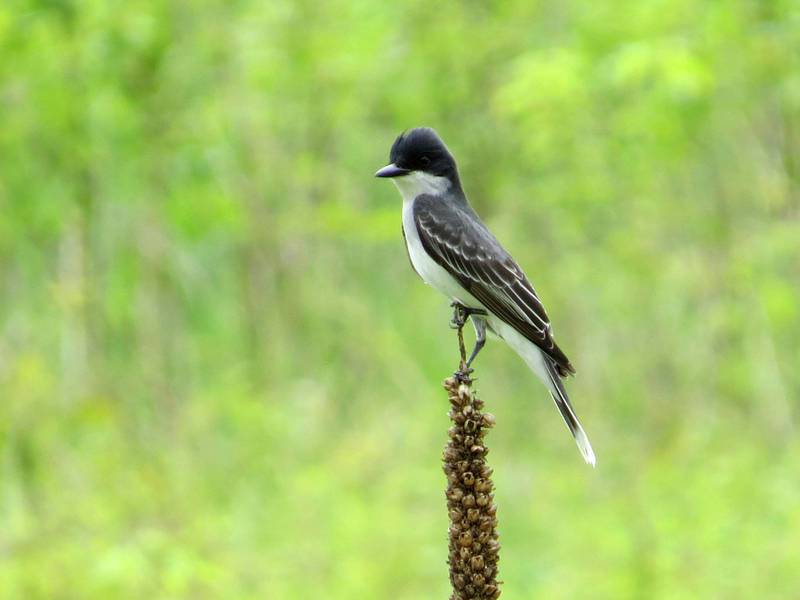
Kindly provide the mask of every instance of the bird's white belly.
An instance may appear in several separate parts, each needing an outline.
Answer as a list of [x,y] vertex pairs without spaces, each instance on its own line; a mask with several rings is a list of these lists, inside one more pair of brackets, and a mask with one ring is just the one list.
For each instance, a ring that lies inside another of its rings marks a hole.
[[403,203],[402,223],[409,256],[413,267],[424,281],[451,299],[471,308],[483,308],[483,305],[470,294],[442,267],[431,258],[423,248],[413,216],[413,200],[408,200]]

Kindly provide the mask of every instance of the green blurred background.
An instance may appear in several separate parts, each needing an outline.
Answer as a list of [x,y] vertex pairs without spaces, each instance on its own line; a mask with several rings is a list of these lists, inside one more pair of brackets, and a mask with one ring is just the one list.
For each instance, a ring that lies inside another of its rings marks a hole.
[[442,381],[457,364],[447,301],[415,278],[400,236],[400,198],[392,185],[372,178],[398,132],[414,125],[436,126],[460,162],[464,185],[476,209],[526,269],[550,311],[561,344],[579,370],[568,386],[598,455],[598,469],[585,466],[545,391],[508,347],[492,341],[478,360],[479,392],[499,422],[488,438],[498,491],[504,598],[800,598],[800,342],[800,5],[795,1],[640,0],[579,2],[377,2],[6,0],[0,11],[0,598],[443,598],[447,597],[445,480],[439,463],[448,425]]

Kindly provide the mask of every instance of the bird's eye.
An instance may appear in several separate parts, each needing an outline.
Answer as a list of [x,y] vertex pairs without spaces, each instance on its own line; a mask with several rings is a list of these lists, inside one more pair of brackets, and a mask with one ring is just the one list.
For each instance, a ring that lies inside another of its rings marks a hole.
[[420,159],[420,161],[421,165],[426,167],[430,165],[430,158],[427,156],[422,156]]

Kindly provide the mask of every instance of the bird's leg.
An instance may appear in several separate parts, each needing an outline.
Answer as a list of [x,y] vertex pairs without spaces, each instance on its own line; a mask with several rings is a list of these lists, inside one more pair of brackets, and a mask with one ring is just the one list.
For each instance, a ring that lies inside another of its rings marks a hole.
[[476,340],[475,345],[469,357],[466,362],[466,366],[468,369],[480,351],[484,347],[486,340],[486,323],[484,318],[471,318],[476,332]]
[[454,309],[453,317],[451,321],[451,327],[457,329],[461,358],[459,370],[453,373],[457,380],[462,381],[469,381],[469,374],[474,371],[469,366],[485,343],[485,321],[482,319],[472,319],[476,329],[476,344],[468,360],[466,358],[466,353],[463,341],[463,336],[462,331],[467,319],[475,315],[486,316],[486,310],[467,307],[458,302],[453,302],[451,305]]

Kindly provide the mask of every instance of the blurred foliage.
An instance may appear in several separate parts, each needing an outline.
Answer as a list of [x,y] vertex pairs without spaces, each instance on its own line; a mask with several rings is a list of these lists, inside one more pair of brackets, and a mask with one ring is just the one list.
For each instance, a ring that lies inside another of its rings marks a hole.
[[800,592],[800,443],[797,436],[800,385],[800,7],[795,0],[637,0],[578,2],[331,2],[8,0],[0,5],[0,520],[0,598],[442,598],[447,594],[445,484],[439,461],[448,423],[441,381],[457,363],[447,301],[415,279],[400,237],[400,199],[390,184],[371,179],[399,130],[421,124],[436,126],[460,161],[463,180],[474,205],[531,276],[579,373],[569,387],[599,456],[598,470],[586,469],[546,393],[505,345],[491,343],[478,360],[481,393],[498,420],[489,461],[496,467],[505,598],[795,598]]

